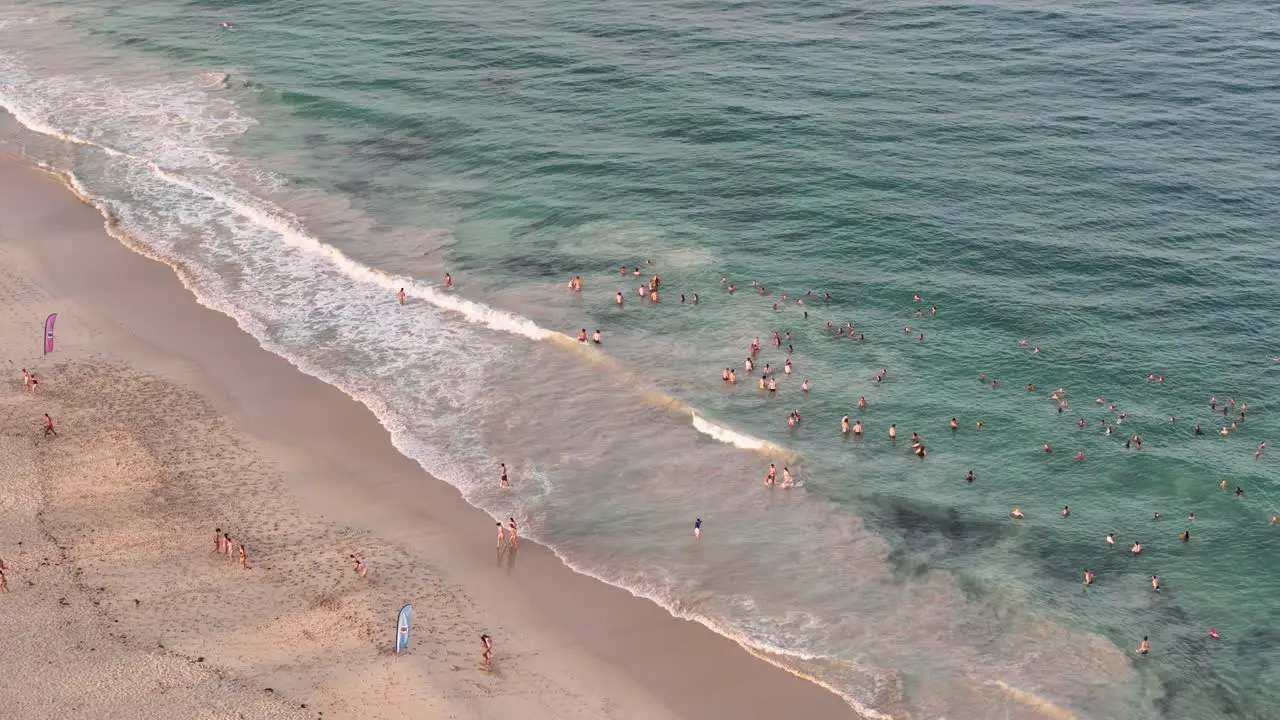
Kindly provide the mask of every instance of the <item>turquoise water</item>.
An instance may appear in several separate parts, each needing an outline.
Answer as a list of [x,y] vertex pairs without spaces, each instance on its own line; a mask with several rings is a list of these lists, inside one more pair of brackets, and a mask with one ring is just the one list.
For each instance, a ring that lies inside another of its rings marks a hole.
[[[1252,453],[1272,432],[1278,350],[1267,336],[1280,305],[1276,240],[1280,89],[1277,10],[1263,3],[979,3],[479,2],[97,2],[67,8],[35,0],[0,9],[0,101],[16,118],[5,143],[73,175],[81,190],[119,217],[131,243],[177,266],[201,301],[230,314],[268,347],[371,405],[405,452],[496,516],[513,514],[575,567],[650,598],[840,692],[865,714],[896,717],[1268,718],[1280,696],[1280,633],[1274,623],[1279,560],[1274,455]],[[763,340],[759,364],[783,362],[768,335],[791,331],[795,374],[767,395],[741,369],[752,336]],[[1209,397],[1248,402],[1249,417],[1223,439]],[[802,487],[766,490],[759,483],[770,460],[790,465]],[[662,276],[662,303],[640,304],[635,288],[652,273]],[[841,414],[863,418],[867,436],[846,441],[838,430]],[[606,337],[598,351],[564,339],[584,327]],[[827,331],[827,323],[855,323],[863,343]],[[512,466],[513,490],[496,488],[497,462]],[[920,432],[929,456],[911,455],[910,432]],[[1154,648],[1145,660],[1131,652],[1145,634]],[[695,546],[688,530],[696,516],[707,529]],[[1085,566],[1099,577],[1088,593],[1079,584]],[[736,388],[719,380],[726,365],[738,369]],[[573,275],[586,281],[581,295],[564,289]],[[1066,387],[1068,411],[1048,396]],[[789,432],[788,410],[805,418]]]

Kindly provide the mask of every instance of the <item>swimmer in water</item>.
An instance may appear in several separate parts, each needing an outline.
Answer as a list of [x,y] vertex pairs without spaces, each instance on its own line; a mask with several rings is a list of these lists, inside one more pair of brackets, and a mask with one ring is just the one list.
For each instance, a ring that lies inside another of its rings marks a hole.
[[1220,492],[1221,491],[1225,491],[1226,489],[1227,484],[1227,480],[1225,479],[1221,479],[1219,485]]
[[810,387],[809,384],[809,380],[806,378],[803,382],[801,388],[801,392],[809,392]]
[[867,403],[864,397],[860,397],[857,403],[858,410],[863,410],[867,407]]
[[450,273],[446,272],[444,275],[444,285],[446,289],[447,289],[452,287],[452,278]]
[[587,334],[585,328],[581,329],[577,339],[581,343],[585,343],[587,340]]
[[949,422],[949,426],[950,430],[954,431],[958,430],[958,424],[957,420],[954,416]]
[[1015,507],[1009,512],[1009,516],[1013,519],[1024,519],[1024,515],[1020,509]]
[[976,424],[976,430],[980,431],[984,430],[984,426],[982,422],[978,421]]
[[861,436],[863,432],[862,425],[860,420],[856,420],[853,426],[852,431],[855,436]]
[[692,294],[692,304],[698,304],[699,300],[699,297],[697,293]]
[[791,375],[792,371],[792,364],[789,358],[784,362],[784,374]]
[[1052,453],[1052,449],[1050,445],[1048,443],[1044,443],[1042,447],[1043,452],[1048,453]]
[[597,329],[593,332],[592,341],[595,344],[601,344],[601,332]]
[[918,294],[913,294],[913,302],[916,303],[921,302],[920,294],[916,293]]
[[767,486],[773,485],[775,481],[777,472],[775,465],[770,463],[766,476],[764,484]]
[[1151,583],[1153,592],[1157,592],[1160,590],[1160,586],[1158,576],[1152,574],[1151,579]]
[[1213,639],[1220,639],[1220,634],[1216,630],[1211,628],[1209,631],[1209,636]]
[[754,364],[751,358],[749,357],[745,359],[744,366],[744,371],[748,373],[752,372],[754,368]]
[[785,467],[783,469],[783,480],[780,487],[787,488],[792,487],[793,483],[792,477],[790,471],[789,473],[789,468]]
[[1083,572],[1084,577],[1083,579],[1083,583],[1085,587],[1092,586],[1094,579],[1094,573],[1085,568]]
[[973,472],[974,471],[970,470],[966,473],[965,480],[966,483],[970,483],[974,482],[974,477]]
[[932,305],[930,309],[931,313],[932,316],[936,316],[937,312],[937,308],[936,305]]
[[776,392],[777,388],[776,381],[773,377],[770,377],[768,385],[768,390],[771,392]]
[[730,370],[727,366],[722,372],[722,381],[728,382],[729,378],[729,374]]
[[730,368],[728,376],[728,380],[730,384],[736,384],[736,375],[734,371]]
[[1074,460],[1079,461],[1084,461],[1086,458],[1085,454],[1081,452],[1077,452],[1074,457]]
[[897,432],[896,429],[896,424],[891,424],[891,425],[888,431],[888,436],[891,441],[896,441]]
[[399,304],[403,306],[405,302],[405,291],[402,287],[397,294],[397,299]]
[[849,417],[847,414],[842,417],[841,424],[841,430],[842,434],[848,434],[850,431],[850,426]]
[[1115,544],[1114,533],[1109,533],[1106,537],[1106,541],[1109,546],[1113,547]]
[[1061,517],[1065,518],[1070,515],[1070,511],[1068,506],[1064,506],[1061,512]]
[[617,307],[622,308],[624,303],[622,291],[617,292],[615,302]]
[[1179,539],[1183,542],[1189,542],[1189,531],[1185,530],[1179,535]]
[[758,387],[762,390],[767,390],[766,376],[762,374],[759,379]]
[[1136,541],[1135,541],[1131,547],[1131,554],[1136,557],[1138,555],[1142,552],[1143,548],[1142,544]]
[[1150,644],[1147,636],[1144,636],[1140,645],[1136,650],[1137,653],[1143,656],[1147,656],[1149,652],[1150,648]]

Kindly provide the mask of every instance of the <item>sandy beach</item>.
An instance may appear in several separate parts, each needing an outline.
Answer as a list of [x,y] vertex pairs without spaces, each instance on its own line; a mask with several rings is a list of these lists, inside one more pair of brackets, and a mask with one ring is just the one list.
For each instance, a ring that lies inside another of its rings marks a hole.
[[[199,305],[170,267],[132,252],[105,231],[102,214],[77,199],[58,179],[12,158],[0,159],[0,546],[10,592],[0,595],[0,668],[10,688],[1,711],[5,718],[696,718],[852,717],[838,696],[754,657],[733,642],[622,591],[571,571],[547,549],[525,541],[516,552],[495,552],[494,521],[398,452],[369,409],[262,349],[229,318]],[[391,652],[397,610],[405,603],[415,604],[413,639],[404,656]],[[246,569],[214,548],[215,527],[246,547]],[[56,352],[42,356],[41,323],[50,312],[58,312]],[[493,635],[495,658],[488,669],[480,661],[480,633]],[[370,573],[363,581],[352,570],[351,555],[363,556]],[[23,387],[23,368],[39,377],[39,393]],[[43,414],[51,415],[58,436],[44,436]]]

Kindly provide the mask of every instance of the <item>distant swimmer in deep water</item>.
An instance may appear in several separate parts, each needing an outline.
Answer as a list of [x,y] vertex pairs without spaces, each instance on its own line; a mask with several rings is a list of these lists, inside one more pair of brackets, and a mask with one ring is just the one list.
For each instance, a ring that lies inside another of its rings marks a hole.
[[974,482],[974,475],[972,470],[969,470],[965,477],[965,482],[970,483]]
[[1113,547],[1115,544],[1114,533],[1109,533],[1106,537],[1106,541],[1108,545]]
[[1024,519],[1024,514],[1020,509],[1015,507],[1009,512],[1009,516],[1014,519]]
[[1136,557],[1138,555],[1142,553],[1143,547],[1140,542],[1135,541],[1131,547],[1131,554]]
[[1153,592],[1158,592],[1160,589],[1160,584],[1157,575],[1151,575],[1151,583]]
[[1139,654],[1143,656],[1147,656],[1149,652],[1150,648],[1150,644],[1147,636],[1144,636],[1140,645],[1135,651]]
[[1183,542],[1189,542],[1189,531],[1185,530],[1179,535],[1179,539]]
[[1215,629],[1211,628],[1209,631],[1209,636],[1213,639],[1220,639],[1220,635]]
[[1064,506],[1060,513],[1063,518],[1069,517],[1070,513],[1069,506]]
[[847,414],[842,417],[841,424],[841,430],[842,434],[848,434],[850,431],[850,424],[849,417]]
[[624,300],[623,299],[623,294],[620,290],[616,295],[615,303],[619,308],[623,307]]
[[864,397],[860,397],[857,402],[857,406],[858,410],[863,410],[867,407],[867,403]]
[[1048,453],[1052,453],[1052,449],[1050,445],[1048,443],[1044,443],[1042,447],[1043,452]]
[[958,429],[958,424],[957,420],[954,416],[949,422],[949,426],[950,430],[955,431]]
[[891,424],[891,425],[888,431],[888,438],[892,441],[896,441],[897,432],[896,429],[896,424]]
[[397,294],[397,300],[400,305],[404,305],[405,299],[405,291],[402,287]]
[[1193,434],[1197,436],[1203,435],[1203,431],[1199,425],[1196,425],[1194,429]]
[[809,392],[810,388],[809,380],[807,378],[802,382],[801,391],[804,392]]
[[1090,586],[1093,584],[1095,576],[1089,569],[1085,568],[1083,572],[1083,585],[1086,587]]

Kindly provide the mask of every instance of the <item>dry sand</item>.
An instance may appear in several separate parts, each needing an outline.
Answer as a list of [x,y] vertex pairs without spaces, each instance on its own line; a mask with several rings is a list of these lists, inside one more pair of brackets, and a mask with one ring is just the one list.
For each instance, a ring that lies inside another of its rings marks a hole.
[[[74,718],[846,718],[853,714],[837,696],[753,657],[730,641],[642,600],[569,570],[546,549],[525,541],[517,554],[494,557],[493,520],[396,451],[369,410],[260,348],[227,317],[199,306],[169,268],[131,252],[104,232],[102,218],[49,175],[0,157],[0,557],[6,562],[10,593],[0,595],[0,675],[7,685],[0,711],[5,719]],[[396,612],[405,601],[415,604],[414,634],[408,653],[392,654]],[[248,570],[213,552],[216,526],[247,547]],[[58,351],[42,357],[40,323],[58,311]],[[488,670],[480,664],[480,632],[495,636],[496,659]],[[21,367],[38,373],[41,392],[33,396],[21,384]],[[370,575],[362,581],[351,570],[351,553],[365,557]],[[48,411],[60,435],[42,438],[41,419]]]

